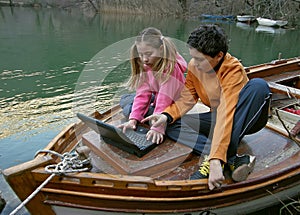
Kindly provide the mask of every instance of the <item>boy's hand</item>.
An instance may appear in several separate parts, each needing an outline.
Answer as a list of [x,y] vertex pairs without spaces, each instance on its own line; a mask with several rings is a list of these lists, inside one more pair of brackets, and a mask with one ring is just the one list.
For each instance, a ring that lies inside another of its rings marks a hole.
[[167,116],[163,114],[155,114],[150,116],[149,116],[142,120],[141,122],[143,123],[149,121],[150,121],[151,126],[155,127],[164,126],[167,124]]
[[223,170],[222,165],[220,160],[216,159],[213,159],[209,161],[210,163],[210,169],[208,182],[208,186],[210,190],[213,190],[215,188],[219,188],[222,184],[225,179],[225,178],[223,174]]

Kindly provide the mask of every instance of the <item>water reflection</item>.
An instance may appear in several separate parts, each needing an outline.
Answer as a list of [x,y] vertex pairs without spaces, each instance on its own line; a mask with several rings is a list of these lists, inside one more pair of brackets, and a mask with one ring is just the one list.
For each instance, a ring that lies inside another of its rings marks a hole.
[[247,30],[252,31],[254,27],[254,25],[253,24],[249,24],[241,22],[237,22],[236,24],[236,28],[237,27],[243,30]]
[[286,33],[286,29],[281,28],[277,28],[266,26],[258,25],[255,30],[257,32],[263,32],[273,34],[282,34]]

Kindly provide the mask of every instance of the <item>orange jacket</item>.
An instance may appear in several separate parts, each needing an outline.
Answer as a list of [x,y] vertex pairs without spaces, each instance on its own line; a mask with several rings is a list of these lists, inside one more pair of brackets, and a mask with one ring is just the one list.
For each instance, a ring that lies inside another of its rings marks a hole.
[[216,123],[212,140],[212,144],[209,159],[219,159],[225,162],[227,161],[226,156],[231,137],[232,128],[235,109],[238,101],[239,94],[241,90],[249,80],[245,71],[241,63],[234,57],[227,53],[224,58],[223,62],[217,71],[208,73],[200,72],[194,65],[194,59],[191,60],[188,65],[188,71],[185,84],[185,88],[181,93],[180,98],[174,103],[165,109],[164,112],[168,113],[173,118],[173,122],[178,119],[192,108],[197,102],[200,99],[202,103],[208,106],[212,110],[217,109],[217,114]]

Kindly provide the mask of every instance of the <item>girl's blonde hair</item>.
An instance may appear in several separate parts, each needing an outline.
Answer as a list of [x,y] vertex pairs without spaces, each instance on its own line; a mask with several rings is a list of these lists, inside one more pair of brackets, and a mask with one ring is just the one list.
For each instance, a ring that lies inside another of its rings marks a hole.
[[176,61],[176,56],[177,52],[176,47],[170,39],[163,36],[160,30],[152,27],[149,27],[140,32],[136,38],[135,43],[131,48],[131,56],[130,60],[131,64],[131,75],[130,79],[128,83],[130,88],[133,89],[137,88],[145,79],[145,75],[144,68],[143,64],[139,56],[136,45],[137,43],[144,42],[156,49],[160,48],[162,45],[163,50],[161,59],[156,62],[152,69],[155,73],[155,78],[163,82],[167,81],[172,73],[174,69]]

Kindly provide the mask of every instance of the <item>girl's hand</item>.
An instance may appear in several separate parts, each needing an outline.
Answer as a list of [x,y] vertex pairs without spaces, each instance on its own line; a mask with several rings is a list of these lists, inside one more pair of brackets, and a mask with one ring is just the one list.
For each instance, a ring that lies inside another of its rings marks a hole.
[[118,128],[122,128],[123,133],[125,133],[127,128],[135,130],[136,128],[137,120],[133,119],[129,120],[129,121],[118,126]]
[[149,130],[146,135],[147,140],[151,140],[154,143],[159,144],[163,141],[164,137],[165,136],[161,133],[157,131],[153,130]]

